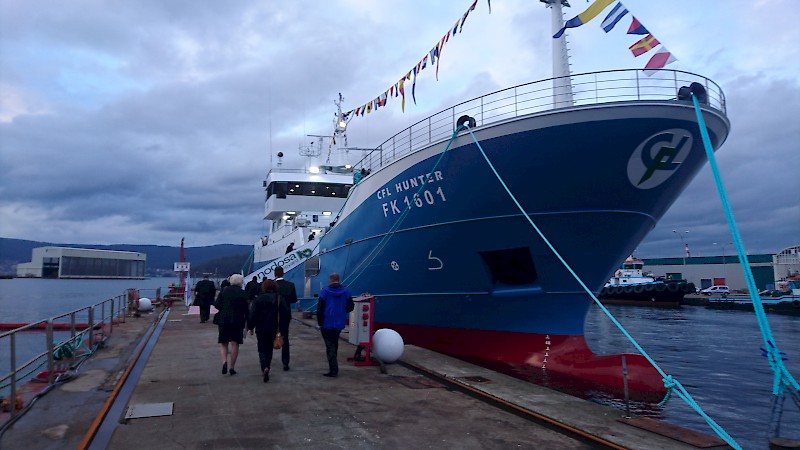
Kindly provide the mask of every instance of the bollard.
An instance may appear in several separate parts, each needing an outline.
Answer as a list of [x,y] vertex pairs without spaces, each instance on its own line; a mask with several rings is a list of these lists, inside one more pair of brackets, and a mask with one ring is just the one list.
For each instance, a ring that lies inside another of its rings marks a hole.
[[622,370],[623,376],[624,390],[625,404],[626,414],[625,418],[630,419],[631,417],[629,403],[628,376],[626,361],[626,357],[623,353],[622,358]]

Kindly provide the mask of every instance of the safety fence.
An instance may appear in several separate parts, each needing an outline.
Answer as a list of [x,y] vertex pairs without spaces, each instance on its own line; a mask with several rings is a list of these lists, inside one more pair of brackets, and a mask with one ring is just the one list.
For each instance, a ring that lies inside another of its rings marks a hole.
[[[617,102],[652,100],[661,101],[679,100],[679,88],[697,83],[704,88],[707,96],[705,105],[726,113],[726,103],[723,91],[716,83],[705,77],[688,72],[673,70],[660,70],[651,77],[644,76],[641,70],[628,69],[585,73],[533,82],[501,90],[466,101],[427,117],[389,138],[355,165],[356,169],[364,168],[375,170],[403,156],[425,148],[434,142],[443,141],[450,137],[457,128],[459,118],[465,115],[473,117],[478,127],[527,115],[578,106],[596,105]],[[568,80],[571,87],[571,99],[563,90]],[[686,98],[687,105],[691,106],[691,100]]]
[[[66,371],[61,369],[61,360],[68,360],[72,358],[91,354],[100,338],[107,332],[112,332],[115,324],[124,323],[127,314],[135,305],[139,295],[138,290],[128,289],[125,293],[101,302],[33,323],[26,324],[0,334],[0,349],[8,349],[9,359],[8,372],[0,378],[0,394],[4,398],[3,409],[8,411],[13,419],[21,407],[20,386],[33,378],[48,385],[55,384]],[[32,347],[34,356],[20,364],[17,357],[22,353],[31,354]],[[45,365],[47,369],[38,375],[33,375]]]

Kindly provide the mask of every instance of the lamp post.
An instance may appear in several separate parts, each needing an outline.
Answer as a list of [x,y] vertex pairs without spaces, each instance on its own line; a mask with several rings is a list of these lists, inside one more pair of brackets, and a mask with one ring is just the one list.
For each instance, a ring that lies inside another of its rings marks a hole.
[[[724,244],[721,245],[722,251],[723,274],[723,276],[727,285],[727,277],[726,260],[725,247],[729,245],[732,245],[732,241],[728,243]],[[715,241],[714,245],[718,245]]]
[[685,258],[686,260],[685,250],[686,246],[684,240],[683,235],[684,234],[688,234],[690,232],[687,230],[683,232],[685,233],[681,234],[676,230],[672,230],[672,232],[676,234],[680,239],[682,244],[683,258],[682,257],[683,263],[684,266],[685,264]]

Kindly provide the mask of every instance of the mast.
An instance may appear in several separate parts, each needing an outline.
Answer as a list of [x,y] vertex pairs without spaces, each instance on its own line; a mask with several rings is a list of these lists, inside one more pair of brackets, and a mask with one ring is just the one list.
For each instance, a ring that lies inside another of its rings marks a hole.
[[[566,32],[561,37],[553,40],[552,57],[553,55],[554,98],[553,96],[554,107],[566,107],[574,105],[570,75],[569,58],[566,42]],[[564,22],[562,10],[562,6],[570,6],[568,0],[540,0],[551,8],[551,35],[556,34],[561,28]]]
[[[185,259],[184,246],[184,238],[182,238],[180,247],[179,260],[182,263],[186,261]],[[185,271],[180,271],[179,274],[179,278],[180,282],[179,286],[184,289],[185,283]]]

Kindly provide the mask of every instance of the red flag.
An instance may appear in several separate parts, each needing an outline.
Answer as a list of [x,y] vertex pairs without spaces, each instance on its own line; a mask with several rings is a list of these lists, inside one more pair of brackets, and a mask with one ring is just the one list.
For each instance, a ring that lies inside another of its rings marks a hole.
[[673,62],[677,60],[664,46],[652,57],[643,70],[645,75],[650,76],[656,73],[658,69],[660,69]]

